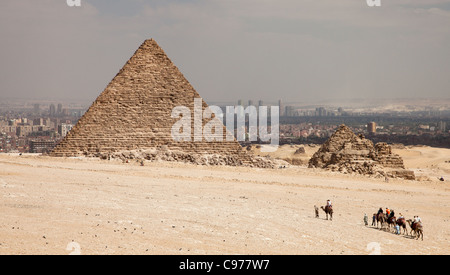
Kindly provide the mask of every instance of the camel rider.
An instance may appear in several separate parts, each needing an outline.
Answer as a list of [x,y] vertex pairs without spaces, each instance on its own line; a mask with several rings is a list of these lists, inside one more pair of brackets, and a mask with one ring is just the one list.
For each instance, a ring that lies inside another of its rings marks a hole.
[[398,219],[400,220],[404,219],[404,217],[400,212],[399,216],[400,215]]
[[415,216],[414,221],[414,223],[421,223],[421,218],[419,216]]
[[330,208],[332,208],[332,204],[330,200],[327,200],[326,206]]
[[382,214],[384,213],[381,207],[380,208],[378,211],[377,215]]
[[415,229],[416,224],[422,223],[421,222],[421,220],[419,216],[414,216],[414,219],[411,225],[411,228],[414,229]]
[[395,214],[394,210],[391,210],[391,212],[389,218],[393,218],[395,215]]
[[386,216],[389,217],[390,215],[390,209],[388,208],[386,208]]

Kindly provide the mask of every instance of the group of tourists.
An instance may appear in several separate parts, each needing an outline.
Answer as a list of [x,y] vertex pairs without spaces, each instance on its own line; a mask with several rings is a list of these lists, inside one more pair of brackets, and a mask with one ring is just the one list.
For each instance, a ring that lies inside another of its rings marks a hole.
[[[376,227],[378,222],[380,221],[379,216],[380,218],[380,214],[384,219],[382,220],[389,225],[393,224],[392,225],[395,230],[395,234],[400,235],[401,226],[403,226],[403,228],[406,228],[406,220],[403,214],[399,212],[399,216],[397,219],[395,216],[395,212],[393,209],[385,208],[385,211],[384,209],[380,207],[377,213],[374,213],[372,219],[372,226]],[[414,218],[411,223],[410,225],[413,230],[414,230],[417,225],[422,225],[422,221],[420,217],[418,216],[414,216]],[[368,225],[368,218],[367,214],[364,214],[364,222],[367,227]]]

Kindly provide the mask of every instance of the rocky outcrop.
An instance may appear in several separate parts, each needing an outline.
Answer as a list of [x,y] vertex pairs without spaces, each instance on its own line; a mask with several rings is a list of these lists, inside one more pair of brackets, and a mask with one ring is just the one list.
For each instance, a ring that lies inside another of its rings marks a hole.
[[302,147],[298,148],[295,152],[294,155],[302,155],[306,154],[306,151],[304,147]]
[[354,173],[367,175],[404,178],[411,180],[415,179],[414,173],[405,169],[403,161],[401,157],[392,153],[392,149],[387,143],[379,143],[375,145],[369,140],[362,135],[355,135],[346,125],[341,125],[328,141],[322,145],[320,149],[314,154],[309,163],[309,168],[321,168],[344,173]]
[[218,154],[194,154],[181,151],[168,149],[167,146],[162,146],[158,148],[154,148],[134,150],[126,150],[109,153],[101,153],[93,155],[93,157],[98,157],[106,160],[119,159],[123,161],[132,160],[145,160],[155,162],[161,161],[172,162],[178,162],[209,166],[242,166],[260,168],[274,168],[278,165],[277,161],[262,157],[252,156],[251,162],[244,162],[239,158],[232,155],[226,156]]

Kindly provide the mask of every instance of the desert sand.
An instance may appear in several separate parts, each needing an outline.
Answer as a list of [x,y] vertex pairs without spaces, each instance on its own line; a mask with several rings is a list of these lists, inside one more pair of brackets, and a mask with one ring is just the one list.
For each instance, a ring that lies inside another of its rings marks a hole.
[[[146,162],[142,168],[139,163],[80,158],[54,158],[37,155],[0,154],[0,254],[58,254],[67,255],[73,252],[84,254],[228,254],[276,254],[412,254],[450,254],[450,150],[421,147],[394,150],[404,158],[406,167],[420,174],[418,182],[395,179],[389,181],[357,175],[347,175],[298,166],[289,166],[285,169],[263,169],[236,167],[213,167],[163,162]],[[424,224],[424,241],[371,228],[371,216],[381,207],[388,207],[409,218],[419,214]],[[335,212],[333,221],[327,221],[322,210],[318,219],[314,215],[314,205],[323,206],[328,198],[332,200]],[[288,146],[280,149],[277,157],[290,156],[297,148]],[[369,216],[369,227],[363,224],[364,212]],[[305,159],[315,151],[307,147]],[[445,176],[446,182],[437,181],[440,176]]]

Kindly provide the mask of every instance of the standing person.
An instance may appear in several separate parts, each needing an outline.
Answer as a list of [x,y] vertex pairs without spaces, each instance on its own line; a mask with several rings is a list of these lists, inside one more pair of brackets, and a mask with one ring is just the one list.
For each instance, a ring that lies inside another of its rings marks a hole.
[[400,235],[400,227],[397,223],[395,226],[396,234],[399,235]]
[[372,226],[376,226],[377,215],[375,212],[373,215],[372,222]]
[[368,226],[368,217],[366,213],[364,215],[364,220],[365,226]]

